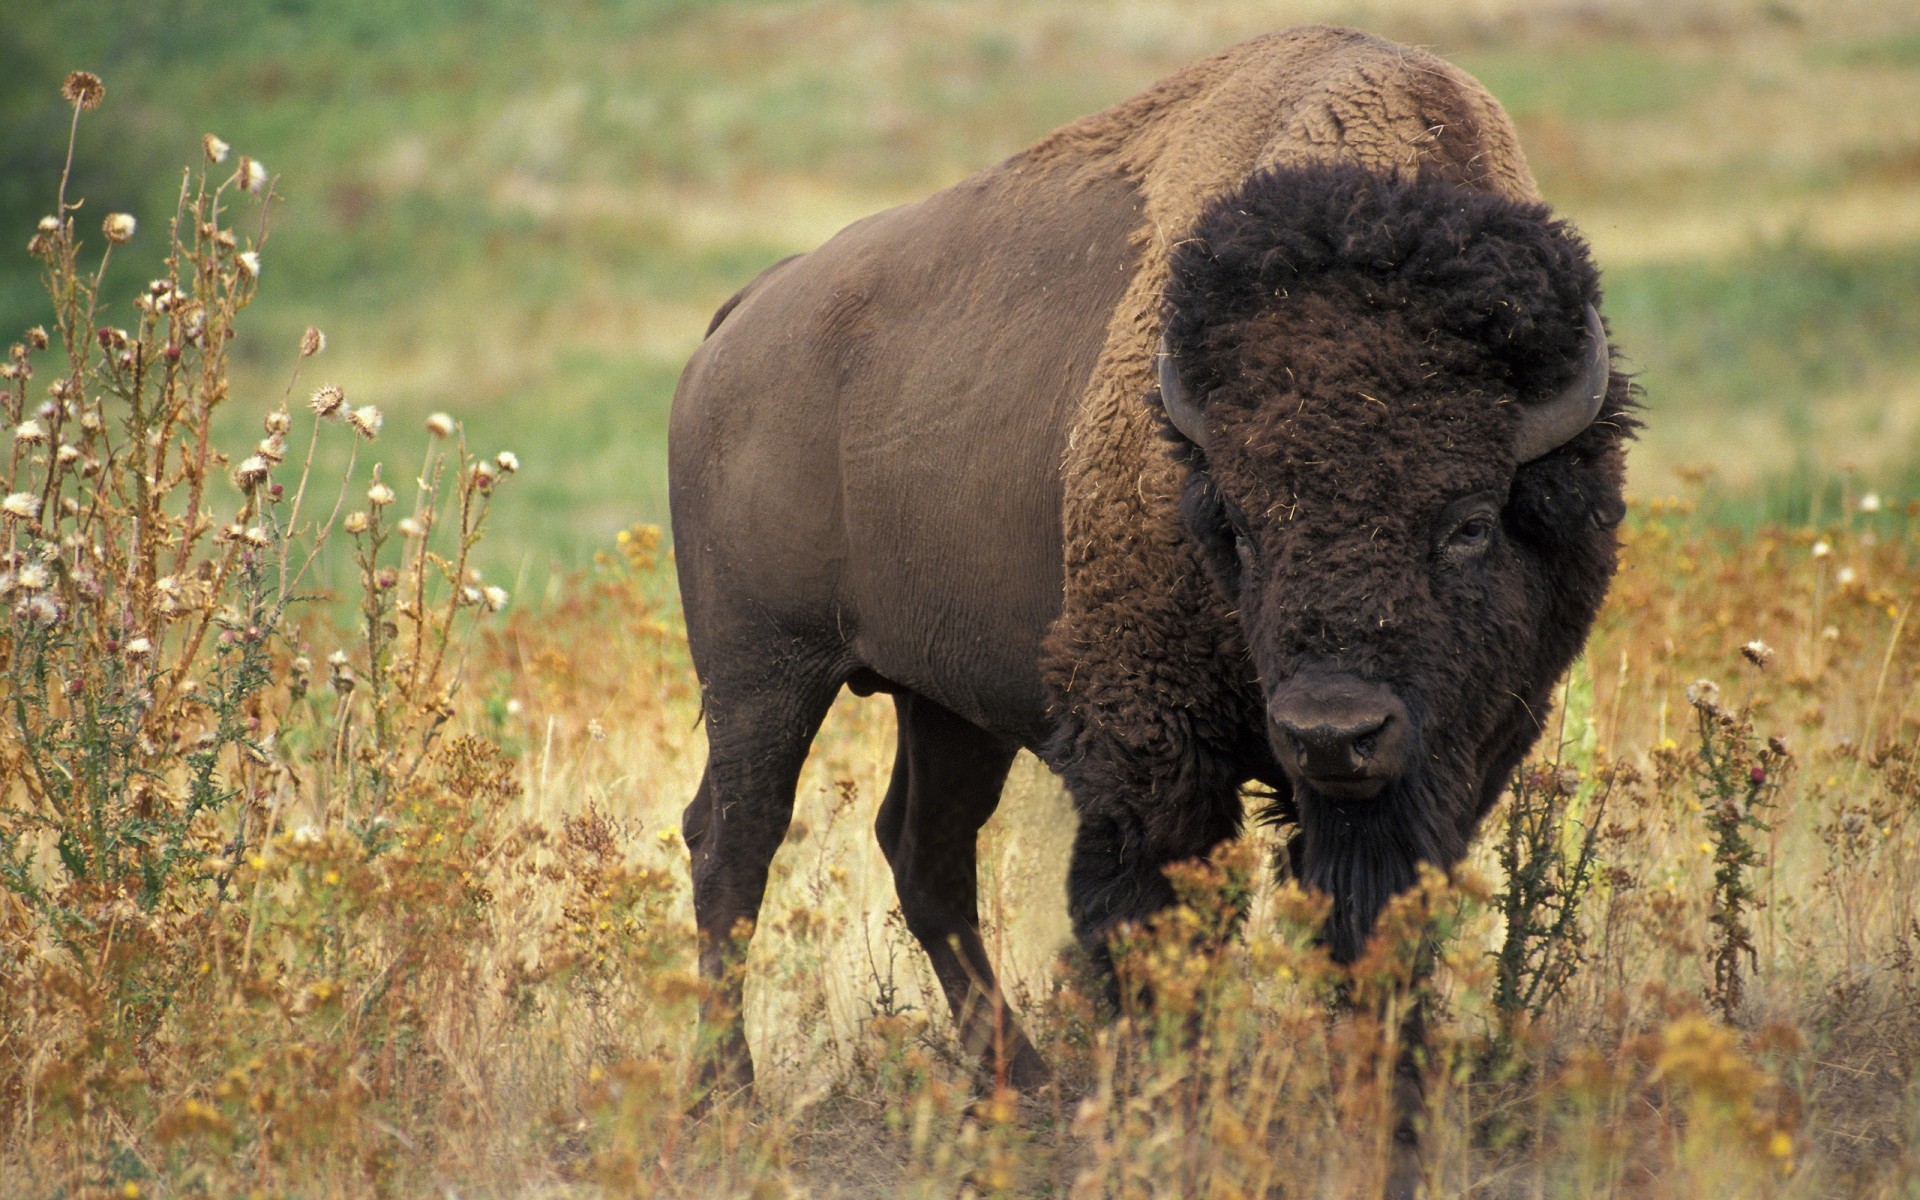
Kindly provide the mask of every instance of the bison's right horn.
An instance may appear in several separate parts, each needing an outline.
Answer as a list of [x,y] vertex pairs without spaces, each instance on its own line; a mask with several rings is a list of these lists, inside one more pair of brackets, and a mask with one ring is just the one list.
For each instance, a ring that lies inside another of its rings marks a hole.
[[1567,443],[1591,424],[1604,402],[1610,383],[1610,355],[1603,324],[1597,310],[1590,304],[1585,307],[1586,340],[1581,368],[1572,382],[1557,395],[1539,404],[1524,406],[1515,436],[1515,458],[1520,463],[1532,461]]
[[1171,349],[1164,334],[1156,352],[1159,386],[1163,405],[1170,421],[1179,432],[1204,452],[1208,450],[1203,416],[1180,381]]

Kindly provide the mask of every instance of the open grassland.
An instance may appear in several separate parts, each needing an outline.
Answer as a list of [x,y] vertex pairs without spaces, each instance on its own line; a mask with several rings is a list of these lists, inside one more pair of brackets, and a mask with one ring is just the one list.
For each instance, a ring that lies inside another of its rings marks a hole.
[[[117,13],[65,3],[0,11],[0,39],[22,62],[0,82],[0,215],[24,243],[54,203],[72,111],[58,100],[68,68],[100,69],[111,95],[81,122],[71,230],[0,267],[0,327],[35,373],[3,381],[16,433],[56,379],[75,379],[73,426],[15,440],[6,489],[55,501],[5,520],[6,621],[0,639],[0,1195],[1368,1195],[1384,1168],[1391,1013],[1419,929],[1438,937],[1427,1166],[1437,1196],[1912,1196],[1920,1186],[1920,507],[1920,19],[1896,4],[1633,3],[1546,9],[1511,2],[944,4],[222,4],[166,0]],[[1341,20],[1435,47],[1481,76],[1514,113],[1547,196],[1590,235],[1607,273],[1609,315],[1649,394],[1621,578],[1540,750],[1459,878],[1412,900],[1353,981],[1361,1016],[1333,1017],[1335,973],[1311,940],[1315,900],[1266,878],[1267,829],[1190,874],[1172,938],[1141,951],[1163,1011],[1101,1025],[1062,960],[1067,806],[1042,768],[1023,758],[983,855],[986,936],[1060,1085],[1036,1099],[994,1094],[958,1057],[938,991],[900,923],[870,827],[893,753],[890,706],[847,698],[816,743],[754,948],[746,1000],[764,1087],[692,1115],[694,967],[679,817],[704,754],[661,520],[665,400],[711,309],[761,266],[880,206],[913,198],[1234,38],[1307,18]],[[270,238],[244,266],[265,200],[227,187],[209,240],[187,225],[170,271],[166,224],[208,129],[279,175]],[[326,379],[387,418],[372,442],[303,402]],[[1181,935],[1251,893],[1245,934],[1215,956],[1183,952]],[[189,372],[133,377],[119,356],[178,336]],[[108,211],[140,217],[84,312]],[[168,488],[139,486],[139,444],[171,466]],[[467,447],[419,431],[433,410],[455,412]],[[278,459],[241,485],[264,416]],[[301,357],[309,322],[332,344]]]
[[[1225,43],[1290,22],[1336,19],[1430,46],[1480,75],[1515,115],[1546,196],[1589,235],[1607,272],[1608,311],[1656,406],[1634,470],[1643,493],[1667,494],[1681,465],[1712,462],[1744,496],[1738,516],[1783,515],[1810,480],[1850,466],[1876,487],[1908,484],[1920,390],[1920,19],[1884,0],[1752,6],[1717,0],[1554,7],[1484,2],[1134,3],[562,3],[252,5],[166,0],[116,10],[69,4],[7,6],[0,33],[20,64],[0,86],[0,208],[16,229],[42,215],[64,137],[61,112],[45,100],[67,69],[85,65],[112,75],[117,99],[85,133],[77,193],[161,228],[173,207],[179,167],[210,129],[279,173],[284,219],[263,259],[270,281],[236,355],[237,391],[266,401],[282,387],[274,349],[317,322],[344,353],[328,368],[349,393],[411,424],[435,408],[459,411],[479,437],[521,450],[535,501],[505,514],[488,563],[543,583],[553,563],[576,565],[632,519],[663,520],[663,416],[673,380],[715,306],[766,263],[816,245],[852,219],[943,185]],[[37,277],[20,261],[0,272],[0,328],[30,323]]]

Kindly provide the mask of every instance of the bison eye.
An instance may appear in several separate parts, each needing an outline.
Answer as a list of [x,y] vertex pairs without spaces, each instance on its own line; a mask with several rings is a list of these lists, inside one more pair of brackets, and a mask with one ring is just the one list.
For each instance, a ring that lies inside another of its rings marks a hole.
[[1440,540],[1440,550],[1447,559],[1459,563],[1483,554],[1493,540],[1498,528],[1498,513],[1490,499],[1475,495],[1451,505],[1439,525],[1444,534]]
[[1483,547],[1492,535],[1493,521],[1484,515],[1470,518],[1455,529],[1449,540],[1450,547],[1457,550],[1477,549]]

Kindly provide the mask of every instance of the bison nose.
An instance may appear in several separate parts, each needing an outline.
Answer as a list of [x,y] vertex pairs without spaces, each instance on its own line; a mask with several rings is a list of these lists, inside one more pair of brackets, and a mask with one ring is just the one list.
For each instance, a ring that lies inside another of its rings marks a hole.
[[1405,773],[1410,761],[1411,727],[1405,707],[1390,691],[1352,677],[1324,677],[1290,679],[1270,696],[1268,713],[1276,751],[1289,771],[1317,792],[1342,799],[1368,799]]

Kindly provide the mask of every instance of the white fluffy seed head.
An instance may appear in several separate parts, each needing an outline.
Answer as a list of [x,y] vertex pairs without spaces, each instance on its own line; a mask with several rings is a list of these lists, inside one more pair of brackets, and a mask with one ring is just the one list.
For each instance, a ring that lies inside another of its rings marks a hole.
[[369,404],[346,412],[346,420],[360,435],[369,440],[376,437],[383,423],[383,416],[378,408]]

